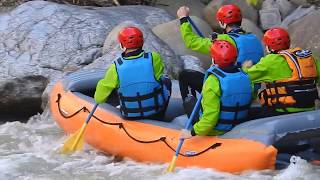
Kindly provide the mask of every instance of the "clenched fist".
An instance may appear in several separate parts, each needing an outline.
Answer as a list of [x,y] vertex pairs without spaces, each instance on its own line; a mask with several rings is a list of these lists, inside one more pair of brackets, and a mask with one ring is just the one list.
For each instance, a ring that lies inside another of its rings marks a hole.
[[177,12],[177,15],[180,20],[181,18],[189,16],[189,7],[185,6],[183,6],[179,8]]

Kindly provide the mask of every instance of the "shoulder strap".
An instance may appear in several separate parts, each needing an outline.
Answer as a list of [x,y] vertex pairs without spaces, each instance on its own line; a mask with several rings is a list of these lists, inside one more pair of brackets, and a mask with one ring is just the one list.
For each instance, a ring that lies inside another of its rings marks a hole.
[[298,73],[299,79],[303,78],[302,77],[302,72],[300,68],[299,64],[297,60],[297,58],[294,54],[287,50],[282,50],[284,51],[280,51],[279,54],[283,55],[287,61],[290,60],[292,61]]
[[212,72],[216,75],[222,78],[226,77],[226,76],[222,71],[217,69],[218,68],[214,68],[213,70],[212,68]]
[[148,59],[149,57],[149,53],[144,53],[144,58]]
[[123,63],[122,58],[120,56],[116,61],[117,63],[115,64],[122,65]]

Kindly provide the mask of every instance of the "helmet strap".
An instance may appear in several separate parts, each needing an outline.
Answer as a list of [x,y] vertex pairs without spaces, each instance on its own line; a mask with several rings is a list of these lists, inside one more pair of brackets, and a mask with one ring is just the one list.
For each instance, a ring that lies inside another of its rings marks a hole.
[[216,65],[214,59],[215,58],[211,58],[212,62],[212,66],[215,65]]
[[219,20],[219,25],[222,29],[226,29],[227,25],[227,24],[220,21]]
[[123,46],[120,42],[120,49],[124,52],[128,49],[124,47]]

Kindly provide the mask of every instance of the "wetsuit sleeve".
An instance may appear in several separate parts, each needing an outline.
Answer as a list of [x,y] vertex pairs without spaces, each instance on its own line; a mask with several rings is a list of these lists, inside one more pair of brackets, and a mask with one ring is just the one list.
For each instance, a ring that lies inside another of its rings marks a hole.
[[242,68],[244,72],[248,74],[252,83],[272,82],[278,80],[287,79],[285,78],[290,78],[292,74],[292,72],[284,57],[280,55],[274,54],[270,54],[260,59],[258,63],[254,65],[250,68]]
[[194,124],[192,132],[193,131],[197,135],[208,135],[209,132],[213,130],[217,123],[219,118],[220,110],[220,98],[221,94],[220,91],[220,87],[218,79],[213,75],[210,75],[206,81],[205,82],[203,86],[202,94],[203,96],[201,103],[201,104],[203,108],[203,113],[198,122]]
[[115,64],[112,64],[107,71],[103,79],[99,80],[98,84],[97,84],[95,93],[94,98],[97,103],[104,103],[107,99],[110,94],[114,89],[118,87],[119,82]]
[[210,53],[210,47],[212,43],[210,38],[203,38],[194,33],[193,31],[190,23],[186,21],[183,21],[183,19],[181,19],[181,24],[180,29],[182,38],[187,48],[200,53],[209,55]]
[[164,64],[162,59],[159,53],[155,52],[152,52],[152,56],[153,66],[154,74],[157,81],[159,81],[162,75],[163,75],[164,69]]

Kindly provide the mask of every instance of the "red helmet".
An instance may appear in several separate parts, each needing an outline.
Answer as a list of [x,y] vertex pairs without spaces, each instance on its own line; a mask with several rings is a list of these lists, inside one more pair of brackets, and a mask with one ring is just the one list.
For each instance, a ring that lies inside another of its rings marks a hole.
[[214,63],[216,64],[221,68],[227,67],[233,65],[235,62],[237,58],[237,48],[227,41],[226,41],[217,40],[213,42],[210,49],[211,53],[211,57],[214,59]]
[[217,11],[216,16],[217,21],[220,21],[227,24],[233,23],[240,22],[242,21],[242,17],[240,8],[237,6],[233,4],[229,4],[231,5],[224,5]]
[[139,29],[135,27],[126,27],[119,32],[118,37],[119,42],[121,43],[123,47],[130,49],[138,48],[142,47],[144,42],[143,38],[143,34],[140,29]]
[[273,50],[276,51],[288,49],[290,46],[290,38],[288,33],[285,29],[279,28],[272,28],[268,30],[267,30],[264,35],[263,37],[263,41],[265,45],[269,47]]

